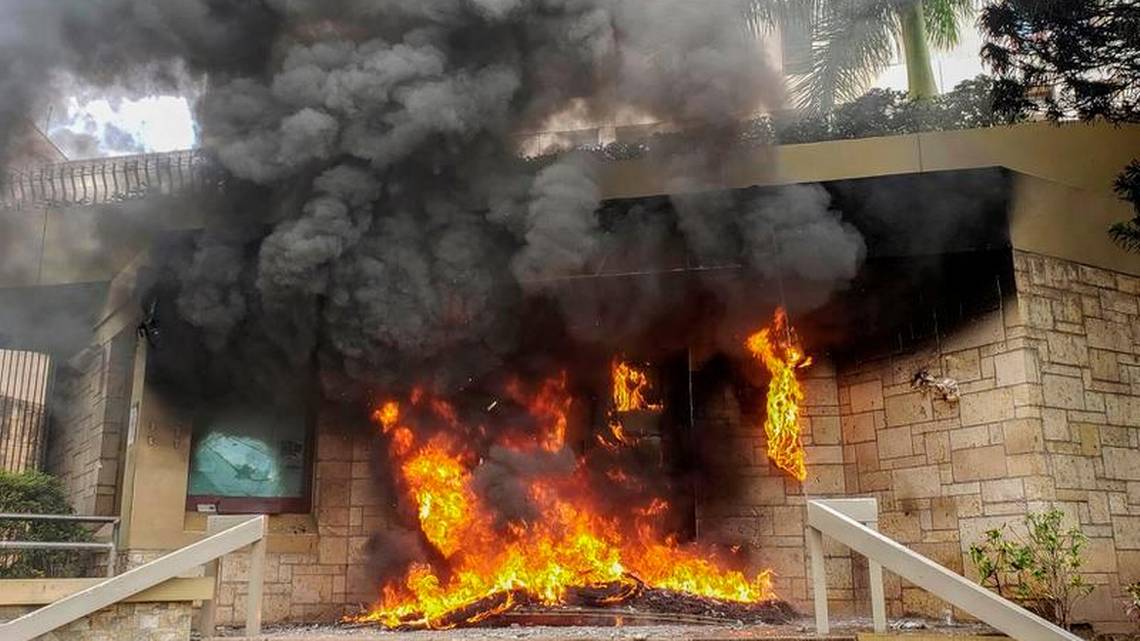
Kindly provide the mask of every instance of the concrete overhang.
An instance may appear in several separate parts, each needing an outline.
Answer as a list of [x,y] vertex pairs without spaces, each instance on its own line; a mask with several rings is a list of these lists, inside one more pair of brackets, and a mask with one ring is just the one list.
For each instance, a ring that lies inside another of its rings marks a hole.
[[[1140,274],[1140,259],[1111,245],[1105,232],[1109,224],[1132,217],[1132,209],[1112,195],[1112,183],[1125,165],[1140,154],[1140,125],[1026,123],[1012,126],[728,150],[713,163],[694,163],[678,157],[649,157],[601,163],[599,177],[602,199],[622,199],[771,185],[823,182],[986,168],[1003,168],[1015,174],[1010,234],[1014,247],[1129,273]],[[114,246],[91,242],[92,230],[107,213],[91,207],[0,210],[0,232],[19,238],[6,246],[17,249],[16,255],[0,256],[0,288],[108,281],[149,244],[136,234]],[[156,207],[155,218],[160,221],[147,230],[187,229],[185,212],[194,208],[184,201],[179,215],[170,215],[179,190],[173,188]],[[705,168],[710,164],[718,167],[712,176]]]
[[823,182],[931,172],[999,167],[1071,187],[1108,194],[1113,181],[1127,163],[1140,155],[1140,125],[1026,123],[1012,126],[842,140],[729,151],[718,162],[718,176],[703,180],[679,173],[693,168],[670,158],[646,158],[605,163],[600,176],[603,198],[635,198],[690,191],[746,188],[751,186]]
[[[718,173],[710,177],[674,159],[647,158],[606,163],[600,176],[603,198],[612,199],[778,185],[825,182],[990,168],[1006,169],[1013,175],[1010,208],[1010,239],[1014,249],[1049,255],[1120,272],[1140,275],[1140,257],[1114,246],[1106,233],[1109,225],[1135,216],[1131,207],[1112,193],[1113,182],[1128,163],[1140,156],[1140,125],[1026,123],[1012,126],[833,141],[731,151],[717,161]],[[915,211],[915,224],[921,224],[922,211]]]

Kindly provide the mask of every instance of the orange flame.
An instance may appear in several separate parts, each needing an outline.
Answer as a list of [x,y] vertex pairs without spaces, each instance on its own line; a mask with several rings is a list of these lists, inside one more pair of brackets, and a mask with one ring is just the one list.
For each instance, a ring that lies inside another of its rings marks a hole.
[[475,504],[475,498],[469,486],[469,473],[458,458],[452,455],[440,440],[433,440],[403,464],[402,469],[403,477],[418,508],[420,526],[428,541],[446,557],[452,556],[461,546],[465,533],[476,524],[477,515],[473,511]]
[[764,428],[767,436],[767,454],[776,465],[802,482],[807,476],[799,419],[800,415],[800,405],[805,398],[796,374],[797,369],[810,365],[811,359],[805,355],[794,332],[787,323],[786,311],[782,308],[777,308],[772,326],[763,329],[749,337],[746,344],[749,351],[764,363],[772,377],[768,388]]
[[542,448],[552,452],[564,448],[568,423],[568,416],[573,400],[567,390],[567,375],[564,370],[556,377],[546,379],[539,387],[533,398],[529,398],[523,388],[523,384],[517,379],[509,382],[506,389],[508,397],[527,408],[532,417],[539,421],[541,430],[536,439]]
[[[724,600],[758,602],[772,597],[770,574],[766,570],[751,576],[722,566],[697,551],[656,535],[650,521],[663,513],[669,505],[660,498],[633,512],[636,524],[619,522],[593,509],[579,473],[532,481],[527,492],[539,518],[509,522],[505,529],[496,525],[493,513],[473,488],[475,458],[446,436],[437,436],[412,451],[392,450],[406,493],[416,506],[419,525],[426,539],[446,560],[446,569],[423,563],[413,564],[402,580],[385,586],[378,604],[357,620],[393,627],[410,626],[439,628],[473,623],[512,607],[519,592],[545,604],[560,603],[570,588],[606,584],[625,585],[624,595],[633,594],[638,583]],[[534,417],[554,424],[535,436],[536,443],[547,449],[564,430],[569,401],[565,399],[565,379],[541,387],[529,406]],[[399,404],[386,402],[373,416],[389,433],[401,429],[384,426],[400,424]]]
[[372,413],[372,420],[381,425],[383,433],[391,436],[393,453],[401,456],[406,455],[411,449],[414,443],[414,434],[409,428],[399,425],[400,415],[399,403],[393,401],[387,401]]
[[611,363],[612,393],[614,411],[623,412],[642,410],[658,411],[662,409],[662,405],[651,403],[645,398],[645,394],[651,390],[647,374],[629,363],[616,359]]
[[381,405],[381,407],[374,411],[372,416],[374,421],[381,425],[384,433],[387,433],[398,423],[400,414],[399,405],[396,401],[387,401]]

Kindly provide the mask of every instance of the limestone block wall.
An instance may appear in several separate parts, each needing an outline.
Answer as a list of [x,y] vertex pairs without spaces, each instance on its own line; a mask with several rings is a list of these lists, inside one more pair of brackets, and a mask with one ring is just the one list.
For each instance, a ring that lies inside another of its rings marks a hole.
[[[841,428],[839,399],[835,369],[822,358],[802,374],[805,397],[802,426],[808,464],[808,478],[802,484],[774,466],[767,457],[762,411],[743,410],[735,392],[728,384],[697,404],[697,432],[707,452],[704,484],[699,490],[697,505],[698,537],[705,541],[746,545],[753,567],[772,569],[775,592],[802,612],[811,612],[810,562],[805,549],[806,497],[819,498],[845,496],[848,492]],[[860,595],[853,572],[852,554],[829,542],[825,548],[830,602],[837,613],[855,612]]]
[[136,336],[129,327],[74,358],[67,368],[60,368],[52,411],[47,464],[47,470],[62,480],[76,514],[114,515],[120,472],[122,439],[126,436]]
[[[191,638],[192,606],[190,602],[141,602],[116,604],[37,638],[43,641],[118,641],[127,637],[133,641],[187,641]],[[11,620],[37,608],[16,606],[2,606],[0,610],[0,622]]]
[[1079,615],[1094,621],[1126,627],[1121,586],[1140,579],[1140,307],[1140,278],[1027,252],[1015,252],[1015,273],[1027,344],[1040,370],[1040,419],[1043,442],[1034,444],[1043,455],[1051,482],[1043,485],[1040,496],[1028,497],[1030,510],[1048,503],[1057,505],[1091,538],[1086,570],[1097,589],[1079,610]]
[[[1007,525],[1019,532],[1025,513],[1057,506],[1091,538],[1084,569],[1096,592],[1079,607],[1077,616],[1106,631],[1126,628],[1121,586],[1140,578],[1140,279],[1038,255],[1014,253],[1015,286],[998,309],[946,331],[937,339],[899,353],[856,362],[820,363],[805,371],[804,435],[810,476],[802,485],[771,465],[766,456],[760,411],[745,408],[728,385],[696,404],[698,437],[711,440],[697,503],[698,537],[710,541],[747,544],[754,566],[772,568],[777,593],[804,612],[810,612],[809,564],[804,547],[804,502],[808,497],[875,496],[880,501],[880,528],[887,534],[955,571],[973,576],[966,551],[987,529]],[[371,535],[387,527],[390,503],[376,479],[378,449],[371,433],[349,434],[326,417],[318,432],[314,513],[270,535],[266,621],[325,621],[376,598],[375,571],[368,566]],[[868,612],[865,561],[829,543],[827,563],[831,605],[836,612]],[[946,616],[948,605],[886,573],[889,615]],[[244,560],[239,556],[224,565],[220,621],[231,623],[244,606]],[[952,403],[910,387],[912,376],[921,369],[958,379],[962,398]]]
[[[854,495],[878,498],[881,531],[958,573],[966,571],[965,553],[986,529],[1022,517],[1029,497],[1040,497],[1047,473],[1040,448],[1041,429],[1034,405],[1037,376],[1023,338],[1019,337],[1017,307],[1011,299],[1001,309],[974,320],[926,346],[905,353],[841,366],[838,379],[842,429],[849,491]],[[914,614],[944,618],[949,607],[888,573],[886,590],[890,615]],[[954,403],[911,386],[913,375],[922,369],[959,380],[961,399]]]
[[[1140,579],[1140,396],[1140,279],[1041,255],[1014,252],[1015,290],[998,310],[945,333],[941,339],[904,353],[838,366],[838,385],[847,491],[853,495],[875,495],[879,500],[883,532],[954,570],[973,577],[967,550],[988,529],[1005,525],[1022,532],[1025,512],[1058,507],[1090,537],[1084,572],[1096,589],[1078,608],[1077,617],[1106,630],[1126,628],[1121,586]],[[887,574],[890,613],[943,617],[949,609],[945,604]],[[954,404],[912,389],[909,380],[920,368],[959,380],[962,398]],[[857,562],[854,579],[863,577]]]
[[[346,430],[331,416],[323,416],[318,425],[312,514],[272,518],[268,546],[263,616],[266,622],[298,622],[333,621],[378,599],[377,574],[372,572],[368,549],[373,535],[388,528],[390,502],[376,478],[375,459],[381,452],[375,435],[364,430],[354,434]],[[222,564],[222,586],[218,599],[218,620],[220,624],[240,624],[244,615],[249,555],[239,553],[227,557]]]
[[[807,613],[810,601],[809,566],[804,547],[804,496],[843,496],[847,492],[835,371],[826,361],[806,370],[804,384],[809,401],[803,410],[810,478],[802,484],[770,465],[766,455],[761,416],[743,412],[733,392],[726,388],[699,408],[698,428],[729,437],[728,441],[712,444],[714,470],[698,501],[698,534],[703,540],[748,545],[754,566],[772,568],[777,593]],[[271,518],[263,618],[268,622],[330,621],[375,601],[380,593],[370,548],[375,534],[390,527],[392,502],[377,479],[382,453],[375,434],[365,430],[353,434],[332,416],[323,416],[318,427],[313,514]],[[238,552],[222,562],[222,587],[218,596],[218,623],[240,625],[245,605],[248,557]],[[858,595],[849,551],[829,545],[827,558],[831,598],[837,612],[852,611]]]

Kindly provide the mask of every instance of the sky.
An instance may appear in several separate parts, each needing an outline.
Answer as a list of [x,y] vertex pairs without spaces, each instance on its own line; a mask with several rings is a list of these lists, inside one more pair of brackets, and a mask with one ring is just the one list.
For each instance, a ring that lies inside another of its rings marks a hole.
[[[105,98],[82,103],[74,98],[67,102],[67,113],[53,117],[47,128],[50,137],[73,159],[150,152],[162,152],[193,148],[197,142],[197,133],[192,110],[192,98],[177,96],[154,96],[136,100],[117,99],[113,103]],[[972,78],[983,72],[978,53],[982,45],[982,37],[975,28],[963,29],[961,41],[952,51],[937,52],[931,57],[940,91],[947,91],[963,80]],[[872,86],[902,90],[906,89],[906,69],[900,58],[880,76]]]
[[[932,65],[940,92],[950,91],[961,81],[973,78],[984,72],[979,53],[984,43],[981,33],[975,28],[971,26],[963,29],[958,45],[950,51],[933,51],[932,56]],[[904,62],[899,55],[894,62],[874,83],[875,87],[903,90],[907,89],[906,71]]]
[[77,159],[86,157],[120,155],[132,153],[173,151],[195,147],[197,138],[190,97],[168,95],[147,97],[137,100],[117,99],[113,102],[107,99],[97,99],[82,103],[74,97],[66,102],[67,113],[52,117],[47,127],[49,135],[70,158]]

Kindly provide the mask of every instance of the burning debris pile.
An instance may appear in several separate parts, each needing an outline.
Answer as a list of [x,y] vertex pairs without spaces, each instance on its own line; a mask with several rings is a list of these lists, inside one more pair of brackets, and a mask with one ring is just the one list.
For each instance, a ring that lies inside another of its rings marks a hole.
[[[566,444],[569,416],[573,403],[564,374],[525,389],[517,380],[506,383],[511,402],[472,414],[416,388],[407,399],[382,401],[372,418],[387,438],[390,463],[427,549],[423,559],[409,563],[403,577],[386,585],[377,606],[354,620],[397,628],[472,625],[525,606],[634,606],[752,621],[784,621],[790,610],[775,600],[769,571],[746,572],[732,553],[680,543],[663,527],[669,501],[644,492],[645,480],[619,469],[598,470],[594,459],[576,455]],[[780,432],[780,465],[798,452],[796,473],[805,469],[797,431],[799,391],[793,372],[805,360],[798,348],[779,342],[787,368],[770,390],[769,402],[782,408],[773,430]],[[612,362],[612,402],[606,446],[615,450],[629,443],[621,431],[621,417],[632,411],[662,411],[662,404],[650,402],[647,375],[625,361]],[[527,472],[501,476],[493,468],[526,461]],[[756,335],[791,331],[781,310],[773,327]]]

